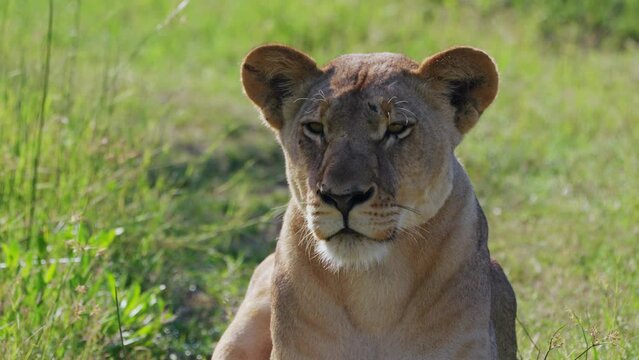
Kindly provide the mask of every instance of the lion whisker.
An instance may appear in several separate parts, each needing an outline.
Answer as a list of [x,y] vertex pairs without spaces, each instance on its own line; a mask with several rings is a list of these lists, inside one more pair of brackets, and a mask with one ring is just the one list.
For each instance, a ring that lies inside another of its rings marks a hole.
[[398,107],[398,109],[399,109],[406,112],[410,113],[413,117],[416,117],[415,113],[408,109],[403,107]]
[[397,207],[411,212],[418,215],[422,215],[422,213],[416,209],[414,208],[399,204],[392,204]]
[[417,234],[413,232],[409,229],[399,228],[397,228],[398,232],[401,234],[405,235],[408,239],[410,241],[416,245],[418,244],[418,234]]
[[406,127],[409,123],[409,120],[406,114],[402,113],[403,116],[405,120],[405,125]]
[[328,102],[322,90],[319,90],[317,94],[314,96],[318,96],[319,94],[320,98],[319,101],[324,101],[322,102],[328,103]]

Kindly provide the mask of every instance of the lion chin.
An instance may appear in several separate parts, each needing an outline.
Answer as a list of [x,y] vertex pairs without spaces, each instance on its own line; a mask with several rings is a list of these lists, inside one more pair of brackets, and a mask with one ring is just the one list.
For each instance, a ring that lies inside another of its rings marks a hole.
[[318,240],[315,246],[315,250],[321,261],[331,271],[347,270],[365,271],[376,265],[382,263],[389,253],[390,242],[386,241],[373,240],[361,234],[351,230],[343,230],[325,240]]

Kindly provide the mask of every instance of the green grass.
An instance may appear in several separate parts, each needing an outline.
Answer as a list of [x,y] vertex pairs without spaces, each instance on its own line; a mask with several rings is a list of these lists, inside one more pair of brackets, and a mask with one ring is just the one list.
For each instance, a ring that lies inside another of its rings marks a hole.
[[[502,2],[415,1],[342,1],[335,3],[272,1],[156,1],[114,2],[53,0],[50,69],[47,73],[48,10],[43,1],[0,1],[0,334],[0,350],[5,358],[164,358],[170,353],[180,358],[207,358],[241,299],[253,267],[274,248],[281,214],[288,198],[282,158],[273,138],[241,91],[238,66],[250,48],[269,41],[289,44],[305,50],[321,63],[347,52],[395,51],[420,59],[457,43],[482,47],[497,60],[501,76],[500,95],[458,150],[489,218],[492,255],[501,261],[515,288],[519,304],[518,336],[521,358],[622,359],[639,357],[639,157],[638,150],[639,57],[635,25],[617,5],[637,6],[635,1],[616,2],[604,11],[589,2],[582,22],[575,8]],[[604,12],[620,22],[604,23],[593,11]],[[598,41],[584,41],[583,34],[593,34]]]

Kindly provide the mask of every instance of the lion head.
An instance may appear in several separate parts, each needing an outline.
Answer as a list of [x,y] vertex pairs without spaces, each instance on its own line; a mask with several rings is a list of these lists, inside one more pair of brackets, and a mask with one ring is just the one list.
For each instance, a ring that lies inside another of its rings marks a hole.
[[246,95],[259,107],[265,121],[273,128],[285,154],[287,175],[294,203],[304,214],[310,244],[323,261],[332,268],[366,268],[384,259],[395,241],[400,238],[410,238],[415,229],[434,216],[450,194],[453,184],[454,149],[464,135],[475,125],[483,111],[491,104],[497,92],[498,76],[494,63],[486,53],[470,47],[457,47],[438,53],[419,64],[402,55],[389,53],[353,54],[338,57],[320,69],[310,57],[289,47],[277,45],[266,45],[250,51],[242,65],[242,81]]

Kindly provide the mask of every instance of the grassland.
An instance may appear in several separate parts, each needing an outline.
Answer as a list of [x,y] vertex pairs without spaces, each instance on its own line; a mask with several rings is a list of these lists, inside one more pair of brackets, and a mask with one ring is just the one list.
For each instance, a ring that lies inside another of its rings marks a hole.
[[[346,52],[394,51],[419,59],[457,43],[482,47],[496,59],[502,76],[500,96],[458,150],[490,220],[492,255],[501,261],[517,292],[519,304],[518,338],[521,358],[631,359],[639,357],[639,115],[639,49],[633,41],[632,17],[627,11],[605,32],[579,27],[589,21],[558,22],[545,7],[486,2],[356,1],[325,2],[251,1],[163,1],[107,2],[71,0],[35,1],[2,0],[0,6],[0,350],[4,358],[166,358],[206,358],[238,305],[253,267],[274,248],[280,213],[288,198],[282,159],[277,145],[241,92],[238,69],[243,55],[254,46],[266,42],[286,43],[305,50],[321,63]],[[583,17],[597,24],[595,1]]]

